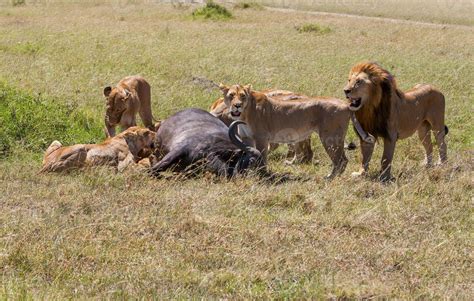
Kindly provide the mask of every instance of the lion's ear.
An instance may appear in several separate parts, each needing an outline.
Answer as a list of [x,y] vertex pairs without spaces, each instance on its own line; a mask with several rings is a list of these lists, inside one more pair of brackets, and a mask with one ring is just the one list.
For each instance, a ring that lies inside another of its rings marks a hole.
[[243,87],[243,88],[247,95],[250,95],[252,91],[252,86],[253,85],[249,84]]
[[108,97],[110,94],[112,90],[112,87],[110,86],[106,86],[103,91],[103,95],[106,97]]
[[227,94],[230,88],[227,86],[221,83],[219,84],[219,88],[223,93],[225,95]]

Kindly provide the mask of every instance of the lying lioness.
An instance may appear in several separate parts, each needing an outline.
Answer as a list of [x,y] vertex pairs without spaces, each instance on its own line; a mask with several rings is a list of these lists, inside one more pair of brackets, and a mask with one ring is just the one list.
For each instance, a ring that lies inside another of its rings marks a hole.
[[129,128],[115,137],[106,139],[105,141],[99,144],[80,144],[69,146],[64,146],[58,141],[53,141],[46,151],[43,160],[43,166],[40,172],[60,172],[85,167],[103,165],[114,166],[119,171],[123,171],[130,163],[139,161],[149,156],[153,153],[155,132],[147,129],[134,126]]

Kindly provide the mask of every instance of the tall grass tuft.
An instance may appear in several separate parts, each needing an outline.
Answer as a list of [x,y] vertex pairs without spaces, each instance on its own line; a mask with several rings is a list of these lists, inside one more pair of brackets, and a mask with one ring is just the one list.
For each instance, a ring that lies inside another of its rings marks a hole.
[[11,5],[14,6],[18,6],[25,5],[26,3],[26,1],[24,0],[11,0]]
[[225,20],[230,19],[233,17],[231,12],[226,8],[225,7],[213,2],[214,1],[208,1],[205,6],[195,9],[192,14],[193,19],[217,20]]
[[256,2],[238,2],[234,7],[238,9],[249,9],[260,10],[264,10],[264,6]]
[[295,26],[295,29],[300,33],[311,33],[326,34],[331,32],[331,30],[330,28],[326,26],[322,26],[317,24],[311,23],[307,23],[309,24],[298,25],[300,26]]
[[88,116],[83,112],[78,110],[74,105],[66,105],[64,102],[27,93],[11,87],[0,80],[0,158],[9,156],[12,152],[15,146],[28,151],[39,152],[45,149],[54,140],[60,140],[63,144],[82,143],[87,143],[92,142],[103,135],[101,131],[102,126],[100,122]]

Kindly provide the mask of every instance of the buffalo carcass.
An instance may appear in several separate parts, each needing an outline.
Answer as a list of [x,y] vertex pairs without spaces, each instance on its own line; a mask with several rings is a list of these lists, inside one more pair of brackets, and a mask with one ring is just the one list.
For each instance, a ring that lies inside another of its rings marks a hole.
[[241,121],[232,123],[229,128],[220,120],[204,110],[198,109],[186,109],[175,114],[162,122],[157,132],[155,142],[158,156],[163,158],[151,168],[151,173],[158,177],[160,172],[170,169],[174,171],[182,171],[195,165],[200,166],[220,176],[232,177],[249,169],[258,169],[261,165],[261,155],[259,151],[252,147],[245,145],[237,134],[237,128]]

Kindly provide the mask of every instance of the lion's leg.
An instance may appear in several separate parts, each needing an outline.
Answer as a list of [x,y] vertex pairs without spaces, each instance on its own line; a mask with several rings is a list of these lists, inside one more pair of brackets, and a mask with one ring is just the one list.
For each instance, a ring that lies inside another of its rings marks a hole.
[[268,139],[264,138],[257,138],[255,142],[255,143],[257,150],[259,150],[262,156],[262,161],[264,166],[265,165],[266,167],[267,162],[267,158],[269,147],[269,143]]
[[114,137],[116,134],[115,126],[106,125],[105,129],[104,129],[106,137],[107,138]]
[[446,131],[446,127],[443,125],[441,129],[433,129],[436,141],[439,151],[439,160],[438,164],[442,164],[447,162],[447,145],[445,141]]
[[55,162],[49,166],[48,171],[57,172],[68,171],[74,169],[80,168],[85,166],[87,154],[87,150],[81,147],[81,148],[73,150],[69,152],[64,154]]
[[362,157],[362,162],[360,170],[357,172],[352,173],[352,176],[359,176],[366,175],[368,171],[369,167],[369,165],[373,152],[375,144],[373,144],[365,142],[361,139],[360,140],[360,146]]
[[296,144],[287,144],[288,148],[287,154],[286,155],[286,159],[284,162],[285,164],[289,164],[290,165],[295,163],[297,159],[296,154]]
[[311,162],[313,157],[313,153],[311,147],[311,138],[309,138],[302,141],[298,142],[294,144],[288,144],[288,148],[287,159],[285,162],[288,164],[301,163],[307,163]]
[[389,181],[392,179],[391,174],[391,167],[395,148],[396,144],[396,139],[392,137],[392,139],[384,138],[384,149],[381,162],[381,169],[380,180],[383,182]]
[[347,157],[345,156],[344,147],[344,137],[339,137],[336,135],[331,135],[327,136],[320,136],[321,141],[324,147],[332,162],[333,168],[330,174],[325,177],[330,179],[340,174],[344,171],[348,161]]
[[426,121],[422,123],[422,124],[418,129],[418,136],[422,143],[425,149],[426,154],[425,155],[425,160],[424,164],[428,167],[432,166],[433,148],[431,138],[431,125],[427,122]]
[[151,91],[150,87],[148,83],[146,83],[143,87],[140,97],[140,102],[139,115],[145,127],[146,127],[153,131],[157,131],[154,128],[153,117],[151,105]]
[[117,171],[119,172],[123,172],[128,166],[134,162],[134,158],[132,154],[130,152],[123,160],[119,161],[118,160]]
[[[131,116],[123,116],[120,121],[121,130],[124,131],[129,128],[137,125],[136,120],[135,114]],[[126,114],[125,112],[124,115]]]
[[139,114],[144,126],[153,131],[156,131],[153,121],[152,113],[151,112],[151,107],[149,103],[148,105],[142,106],[140,106]]
[[278,148],[279,144],[277,143],[270,143],[269,146],[269,152],[273,152],[274,150]]
[[297,162],[304,163],[308,163],[312,161],[313,156],[313,152],[311,146],[311,137],[308,138],[295,144]]

